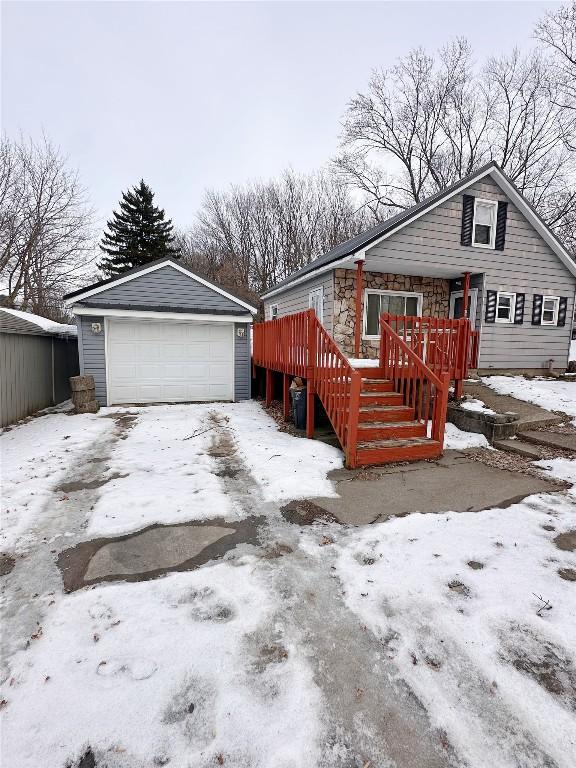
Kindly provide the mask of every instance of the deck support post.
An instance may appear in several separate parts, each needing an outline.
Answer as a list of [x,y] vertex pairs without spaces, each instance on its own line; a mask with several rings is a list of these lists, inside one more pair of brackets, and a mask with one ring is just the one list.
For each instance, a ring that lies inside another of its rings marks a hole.
[[362,303],[363,281],[363,276],[364,260],[359,260],[355,262],[356,264],[356,295],[355,318],[355,331],[354,354],[355,358],[360,358],[361,352],[361,338],[362,316]]
[[266,379],[265,398],[266,406],[270,406],[273,398],[273,373],[270,368],[266,368]]
[[314,411],[315,403],[315,389],[311,379],[308,379],[306,393],[307,402],[306,403],[306,434],[307,438],[312,439],[314,436],[314,419],[315,415]]
[[461,358],[458,362],[460,371],[460,378],[455,381],[455,395],[456,399],[461,399],[463,392],[463,379],[467,377],[470,336],[470,332],[472,325],[471,321],[468,317],[468,301],[470,285],[470,272],[464,272],[462,306],[462,316],[461,321],[463,326],[462,330],[463,332],[460,338],[460,350]]
[[286,372],[283,375],[283,417],[285,421],[289,421],[290,411],[290,402],[289,398],[290,396],[289,387],[289,376]]

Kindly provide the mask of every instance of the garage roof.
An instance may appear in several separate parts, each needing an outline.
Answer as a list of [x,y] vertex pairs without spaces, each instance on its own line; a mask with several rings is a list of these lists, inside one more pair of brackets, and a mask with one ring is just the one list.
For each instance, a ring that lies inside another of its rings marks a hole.
[[252,314],[256,314],[257,309],[249,304],[239,297],[200,276],[173,258],[167,257],[130,269],[118,276],[103,280],[78,290],[69,293],[64,296],[67,305],[69,306],[108,289],[115,285],[119,285],[130,281],[142,275],[153,272],[166,266],[170,266],[232,301],[245,309],[249,310]]

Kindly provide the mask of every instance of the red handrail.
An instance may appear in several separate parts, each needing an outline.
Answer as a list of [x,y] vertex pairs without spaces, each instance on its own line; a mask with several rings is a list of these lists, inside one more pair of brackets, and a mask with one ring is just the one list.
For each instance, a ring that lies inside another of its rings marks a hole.
[[358,426],[361,384],[361,374],[354,369],[316,317],[314,309],[270,321],[255,324],[253,330],[253,360],[256,365],[307,379],[308,383],[318,395],[345,453],[348,466],[355,466],[356,462]]
[[478,345],[478,332],[472,330],[470,322],[467,318],[456,319],[392,315],[388,313],[383,313],[384,318],[391,328],[426,364],[436,374],[449,373],[450,379],[457,380],[467,378],[469,368],[477,367]]
[[436,374],[412,347],[419,345],[419,339],[412,337],[413,346],[411,346],[391,327],[383,313],[380,319],[381,336],[380,341],[380,366],[385,378],[391,380],[396,391],[403,395],[405,405],[414,409],[414,419],[424,424],[428,431],[428,425],[431,420],[431,438],[443,444],[447,409],[450,374],[446,372]]

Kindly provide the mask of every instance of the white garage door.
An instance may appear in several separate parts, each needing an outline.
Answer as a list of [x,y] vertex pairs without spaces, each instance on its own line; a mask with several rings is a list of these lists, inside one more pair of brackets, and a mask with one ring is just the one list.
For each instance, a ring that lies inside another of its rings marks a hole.
[[232,400],[234,395],[234,368],[233,361],[234,347],[233,324],[160,321],[127,321],[109,319],[107,325],[107,372],[109,404]]

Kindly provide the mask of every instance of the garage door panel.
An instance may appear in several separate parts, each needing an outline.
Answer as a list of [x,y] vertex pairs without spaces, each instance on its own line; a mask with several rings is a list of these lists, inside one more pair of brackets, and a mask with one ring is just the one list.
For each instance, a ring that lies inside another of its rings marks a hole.
[[128,403],[200,401],[233,399],[234,374],[233,355],[233,326],[228,323],[215,324],[165,321],[123,321],[109,320],[108,325],[107,351],[108,369],[109,399],[110,404]]

